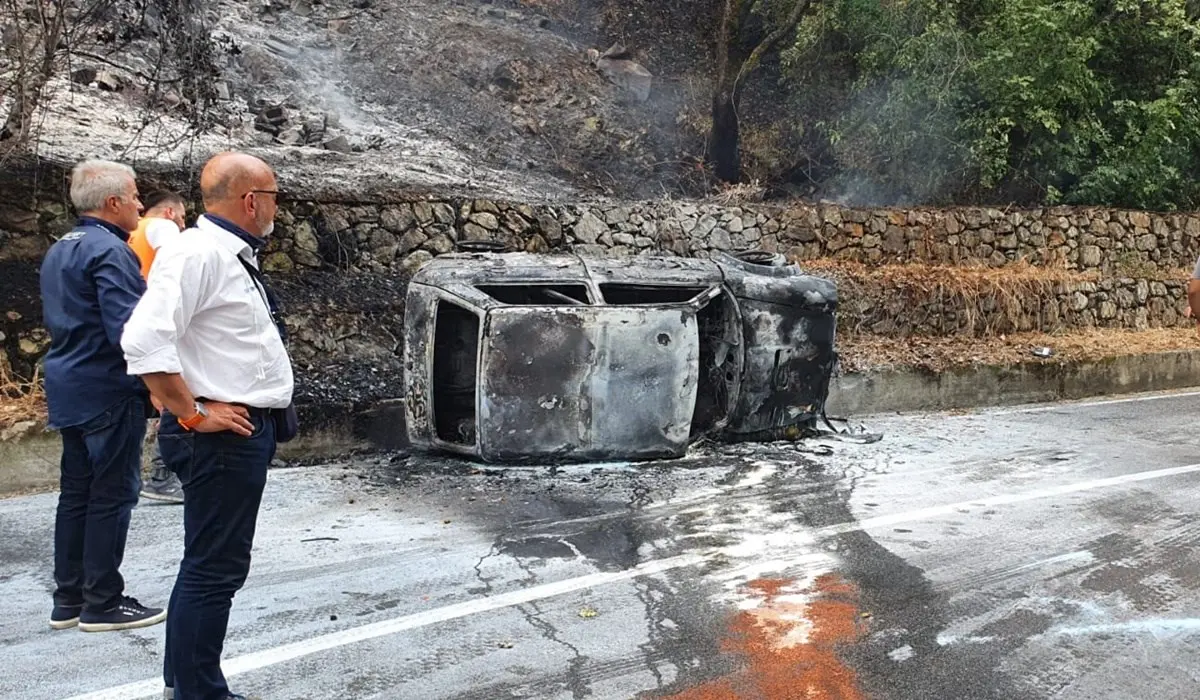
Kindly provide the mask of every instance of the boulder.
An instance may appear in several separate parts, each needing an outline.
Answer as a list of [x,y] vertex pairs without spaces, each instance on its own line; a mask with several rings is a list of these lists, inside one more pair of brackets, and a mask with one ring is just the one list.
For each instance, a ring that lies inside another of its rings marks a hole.
[[606,76],[609,80],[629,93],[641,102],[648,100],[653,82],[653,75],[643,66],[632,59],[632,55],[620,44],[615,44],[602,54],[593,49],[588,52],[590,59],[597,70]]
[[342,135],[338,135],[326,140],[323,144],[324,149],[348,154],[354,152],[347,139]]

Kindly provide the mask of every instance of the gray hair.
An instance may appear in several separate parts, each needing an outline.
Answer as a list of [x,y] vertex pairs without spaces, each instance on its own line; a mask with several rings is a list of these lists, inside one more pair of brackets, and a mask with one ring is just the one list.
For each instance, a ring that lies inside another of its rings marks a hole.
[[78,212],[84,212],[102,209],[107,198],[113,196],[125,196],[129,180],[136,180],[136,172],[127,165],[105,160],[87,160],[76,165],[72,172],[70,192],[71,201]]

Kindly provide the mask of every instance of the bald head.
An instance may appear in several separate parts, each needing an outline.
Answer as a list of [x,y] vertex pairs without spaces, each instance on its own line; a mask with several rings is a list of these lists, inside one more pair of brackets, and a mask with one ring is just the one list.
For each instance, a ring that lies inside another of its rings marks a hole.
[[249,154],[234,152],[226,152],[215,156],[207,162],[201,173],[200,186],[205,207],[241,198],[246,192],[255,189],[274,189],[275,179],[271,168],[262,160]]
[[275,176],[269,165],[257,157],[237,152],[225,152],[215,156],[208,161],[201,172],[200,187],[205,211],[226,218],[253,234],[263,236],[268,235],[276,211],[277,185]]

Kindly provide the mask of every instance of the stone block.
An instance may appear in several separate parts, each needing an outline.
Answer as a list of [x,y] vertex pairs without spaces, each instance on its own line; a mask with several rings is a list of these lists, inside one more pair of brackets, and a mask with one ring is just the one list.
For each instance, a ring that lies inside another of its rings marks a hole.
[[294,227],[293,234],[293,239],[297,248],[312,253],[318,252],[319,248],[319,244],[311,223],[307,221],[302,221]]
[[428,238],[424,232],[417,228],[411,228],[400,237],[398,244],[398,253],[401,255],[406,255],[426,242]]
[[380,214],[380,225],[394,234],[401,234],[416,226],[416,218],[410,204],[397,205],[385,207]]
[[709,243],[711,248],[723,251],[729,251],[734,249],[732,240],[729,232],[722,228],[714,228],[709,238]]
[[539,213],[536,218],[538,227],[541,233],[548,243],[555,246],[563,240],[563,234],[562,227],[558,220],[552,214],[546,213]]
[[572,232],[576,240],[586,245],[596,244],[600,236],[609,233],[608,225],[603,221],[598,218],[591,212],[587,211],[581,216],[579,220],[574,226]]
[[262,269],[266,272],[289,272],[295,269],[295,265],[291,258],[285,253],[277,252],[269,255],[263,260]]
[[432,209],[434,218],[438,223],[448,225],[454,224],[456,219],[454,209],[445,203],[438,203],[433,205]]
[[476,212],[469,217],[469,221],[478,225],[487,230],[494,231],[499,228],[499,220],[495,214],[488,212]]
[[432,260],[434,256],[430,252],[423,250],[417,250],[408,255],[401,261],[400,268],[406,276],[411,276],[424,265]]

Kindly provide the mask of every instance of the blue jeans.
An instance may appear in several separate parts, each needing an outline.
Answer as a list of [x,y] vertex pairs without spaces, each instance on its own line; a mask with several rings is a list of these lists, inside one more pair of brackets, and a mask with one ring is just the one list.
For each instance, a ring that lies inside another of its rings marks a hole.
[[164,411],[157,438],[165,465],[179,476],[184,494],[185,551],[168,606],[163,676],[165,685],[174,689],[175,700],[224,700],[230,691],[219,665],[234,595],[244,584],[249,571],[257,517],[269,465],[276,451],[274,425],[267,411],[250,410],[255,432],[248,438],[231,433],[194,433],[183,430],[174,416]]
[[132,509],[136,505],[141,484],[141,455],[147,424],[147,399],[135,396],[117,403],[86,423],[60,430],[63,446],[60,465],[60,494],[57,509],[54,542],[54,573],[56,588],[53,597],[56,605],[73,606],[83,604],[88,611],[106,611],[119,603],[124,592],[124,580],[119,571],[123,560]]

